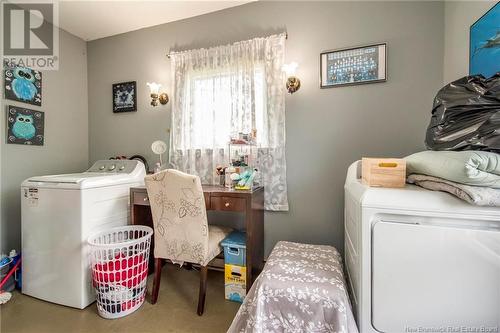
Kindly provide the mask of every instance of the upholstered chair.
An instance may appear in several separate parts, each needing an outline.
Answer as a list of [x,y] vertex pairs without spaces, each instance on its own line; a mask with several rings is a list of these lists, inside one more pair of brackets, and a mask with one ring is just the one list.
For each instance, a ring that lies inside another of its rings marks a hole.
[[144,177],[152,212],[154,228],[154,248],[155,268],[152,297],[152,304],[156,303],[158,298],[163,258],[179,264],[187,263],[200,265],[200,287],[197,313],[201,316],[204,310],[207,274],[207,264],[222,251],[220,243],[231,231],[231,229],[208,224],[205,203],[200,178],[196,176],[187,174],[173,169],[169,169]]

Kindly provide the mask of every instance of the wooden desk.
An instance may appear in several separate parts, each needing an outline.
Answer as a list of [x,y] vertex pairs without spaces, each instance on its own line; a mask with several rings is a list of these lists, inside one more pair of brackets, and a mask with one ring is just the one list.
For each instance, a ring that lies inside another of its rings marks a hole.
[[[206,209],[208,210],[241,212],[245,214],[246,242],[247,290],[249,290],[254,280],[263,268],[264,244],[264,191],[263,187],[259,187],[252,190],[230,190],[221,186],[203,185]],[[135,187],[130,189],[131,224],[153,226],[149,200],[146,187]],[[153,255],[153,242],[151,252]]]

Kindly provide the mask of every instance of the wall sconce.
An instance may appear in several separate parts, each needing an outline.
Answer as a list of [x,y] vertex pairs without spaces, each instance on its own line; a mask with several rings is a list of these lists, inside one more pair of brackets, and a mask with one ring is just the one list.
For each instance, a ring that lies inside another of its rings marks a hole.
[[167,104],[169,100],[168,96],[165,92],[161,93],[159,91],[162,85],[157,83],[153,82],[151,83],[147,83],[150,89],[151,103],[151,105],[155,107],[158,106],[158,102],[159,103],[163,105]]
[[287,77],[286,85],[287,91],[291,94],[292,94],[298,90],[299,90],[301,83],[300,84],[300,79],[295,76],[296,70],[298,66],[297,62],[293,62],[289,64],[284,64],[282,70],[286,73]]

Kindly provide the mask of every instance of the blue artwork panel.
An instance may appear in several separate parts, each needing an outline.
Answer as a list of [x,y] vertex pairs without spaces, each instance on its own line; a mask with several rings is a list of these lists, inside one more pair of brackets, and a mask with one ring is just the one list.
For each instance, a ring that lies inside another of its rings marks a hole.
[[42,73],[38,71],[29,68],[12,65],[7,62],[4,65],[4,76],[5,98],[10,100],[17,101],[34,105],[41,106],[42,100]]
[[32,110],[14,106],[7,106],[7,143],[14,144],[21,144],[42,146],[44,143],[44,112]]
[[470,27],[470,50],[469,73],[470,75],[481,74],[485,77],[488,78],[500,71],[500,3],[498,3]]

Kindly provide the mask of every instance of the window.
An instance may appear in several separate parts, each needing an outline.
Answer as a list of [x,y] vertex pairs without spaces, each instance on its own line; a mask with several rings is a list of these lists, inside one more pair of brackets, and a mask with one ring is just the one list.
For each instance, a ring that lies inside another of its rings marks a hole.
[[250,133],[255,129],[258,147],[251,147],[252,154],[255,154],[255,165],[260,171],[265,194],[265,209],[283,211],[288,210],[286,174],[285,141],[285,96],[283,67],[285,51],[285,33],[262,38],[258,38],[215,47],[184,51],[172,54],[171,63],[173,88],[171,134],[170,138],[169,161],[172,167],[185,172],[198,175],[204,184],[218,184],[220,179],[216,172],[217,166],[227,166],[231,157],[228,142],[239,133]]
[[[216,72],[200,75],[193,74],[186,96],[190,105],[190,122],[191,140],[186,148],[191,149],[220,148],[227,148],[231,136],[236,136],[239,132],[250,133],[256,128],[258,146],[267,146],[266,135],[258,135],[264,133],[265,127],[264,107],[265,109],[265,86],[264,71],[262,67],[257,67],[253,72],[253,77],[247,77],[241,72],[230,73],[230,71]],[[254,88],[251,95],[244,89],[250,89],[252,84]],[[249,94],[253,98],[248,98]]]

